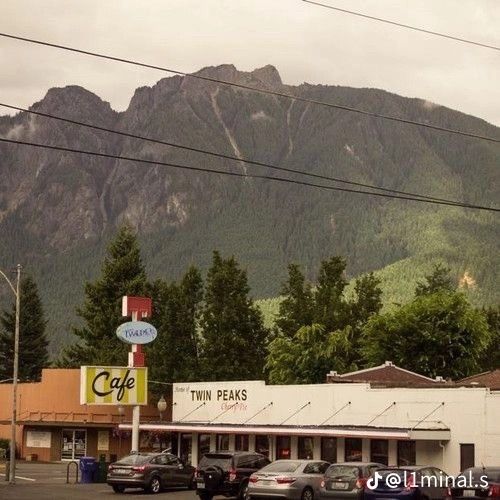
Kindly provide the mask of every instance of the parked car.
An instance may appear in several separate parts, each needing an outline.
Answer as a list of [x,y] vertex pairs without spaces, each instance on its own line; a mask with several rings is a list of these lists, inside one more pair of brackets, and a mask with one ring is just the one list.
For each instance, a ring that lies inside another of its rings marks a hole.
[[386,467],[385,465],[373,462],[346,462],[333,464],[328,468],[320,485],[320,497],[325,498],[334,499],[357,500],[362,498],[367,479],[377,470]]
[[214,495],[223,495],[227,497],[236,496],[241,500],[245,499],[247,492],[249,479],[252,474],[263,467],[269,464],[269,460],[264,456],[260,454],[252,452],[221,451],[219,452],[210,452],[204,455],[200,461],[195,473],[196,491],[201,500],[211,500]]
[[431,466],[407,466],[399,468],[392,468],[388,467],[375,471],[371,480],[378,476],[378,481],[373,485],[367,484],[364,489],[363,500],[382,500],[387,499],[394,500],[398,499],[403,500],[441,500],[447,497],[447,487],[446,482],[447,474],[438,468]]
[[500,499],[500,467],[488,467],[482,468],[477,467],[464,470],[456,479],[456,486],[461,476],[465,481],[468,487],[459,487],[457,486],[448,488],[448,497],[452,500],[459,500],[464,499],[471,500],[488,498],[489,500]]
[[110,465],[108,469],[107,482],[113,489],[117,493],[123,493],[126,488],[141,488],[151,493],[157,493],[167,486],[185,486],[189,488],[194,488],[194,478],[195,468],[185,463],[175,455],[166,453],[138,453],[129,455]]
[[248,499],[254,499],[266,497],[283,498],[291,500],[313,500],[319,493],[320,486],[324,475],[330,464],[328,462],[309,460],[295,460],[278,460],[268,465],[250,476],[250,480],[247,495]]

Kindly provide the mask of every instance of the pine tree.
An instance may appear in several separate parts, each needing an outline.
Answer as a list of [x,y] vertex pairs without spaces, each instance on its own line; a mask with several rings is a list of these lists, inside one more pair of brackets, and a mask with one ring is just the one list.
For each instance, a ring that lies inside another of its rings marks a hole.
[[343,296],[347,282],[345,278],[346,261],[343,257],[334,256],[327,260],[321,262],[320,270],[318,276],[318,283],[316,291],[314,295],[315,309],[314,322],[323,325],[328,333],[343,328],[349,322],[349,307]]
[[83,320],[84,326],[73,328],[73,333],[80,339],[79,343],[68,348],[64,353],[60,364],[64,366],[78,366],[82,364],[113,365],[124,365],[127,361],[128,345],[118,339],[115,332],[120,323],[124,321],[121,314],[121,305],[122,297],[126,295],[137,296],[144,295],[146,288],[146,274],[140,255],[140,251],[137,239],[130,226],[123,226],[119,230],[115,238],[110,244],[101,271],[101,276],[94,282],[85,284],[85,300],[83,306],[77,309],[77,313]]
[[438,292],[445,291],[451,292],[456,290],[456,286],[453,284],[453,280],[450,274],[450,269],[440,264],[436,264],[430,274],[425,276],[425,281],[417,283],[415,294],[416,297],[427,295]]
[[[20,286],[20,325],[19,348],[19,380],[24,381],[36,381],[40,380],[42,368],[49,365],[48,342],[46,334],[46,323],[42,303],[40,299],[36,283],[29,275],[22,279]],[[15,317],[15,302],[9,312],[5,311],[0,317],[0,379],[11,378],[13,372]]]
[[157,281],[153,286],[154,307],[156,312],[153,320],[158,327],[158,337],[147,350],[148,361],[151,371],[151,378],[167,382],[184,382],[197,380],[199,376],[198,355],[198,327],[201,303],[203,296],[203,282],[199,270],[192,266],[185,274],[180,283],[174,283],[168,284],[163,281]]
[[268,331],[264,328],[262,314],[249,297],[249,289],[246,272],[240,269],[234,257],[223,259],[218,252],[214,252],[212,264],[207,276],[204,305],[201,319],[202,335],[202,351],[201,364],[205,380],[233,380],[258,379],[262,377],[262,362],[264,358]]
[[279,313],[275,323],[281,332],[285,337],[292,338],[298,330],[303,326],[310,326],[313,322],[313,298],[310,284],[305,282],[305,278],[297,264],[290,264],[288,267],[288,279],[282,288],[281,295],[284,297],[279,306]]

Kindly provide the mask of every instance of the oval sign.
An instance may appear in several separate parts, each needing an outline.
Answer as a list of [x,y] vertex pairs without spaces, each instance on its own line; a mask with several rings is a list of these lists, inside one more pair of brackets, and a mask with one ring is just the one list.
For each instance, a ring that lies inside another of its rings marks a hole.
[[129,344],[146,344],[152,342],[157,336],[157,331],[155,327],[148,323],[140,321],[134,321],[121,324],[116,330],[116,334],[119,339]]

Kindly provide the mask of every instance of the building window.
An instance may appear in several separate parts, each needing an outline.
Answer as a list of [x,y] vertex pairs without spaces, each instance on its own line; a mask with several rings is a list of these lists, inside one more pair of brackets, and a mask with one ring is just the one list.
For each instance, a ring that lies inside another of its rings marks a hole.
[[255,450],[256,452],[265,456],[269,458],[269,437],[266,435],[256,435],[255,442]]
[[249,435],[245,434],[240,434],[242,435],[236,435],[235,438],[235,450],[238,451],[248,451],[249,449]]
[[460,469],[462,472],[466,469],[475,466],[475,451],[474,444],[460,444]]
[[416,442],[411,440],[407,441],[398,441],[397,454],[398,462],[398,466],[405,466],[416,465]]
[[187,433],[181,433],[180,436],[180,457],[182,461],[189,464],[191,463],[192,453],[192,435]]
[[229,451],[229,434],[217,434],[217,450],[220,451]]
[[321,440],[321,459],[327,462],[332,463],[337,463],[337,439],[333,437],[322,437]]
[[290,436],[277,436],[276,441],[276,459],[291,459],[291,440]]
[[210,446],[211,438],[210,434],[199,434],[198,437],[198,463],[205,454],[210,452]]
[[371,461],[374,462],[383,464],[387,466],[389,461],[388,450],[388,440],[378,439],[374,439],[370,441],[371,451]]
[[362,461],[362,438],[345,438],[345,461],[348,462],[358,461]]
[[313,437],[299,436],[298,439],[298,459],[313,459],[314,451],[314,441]]

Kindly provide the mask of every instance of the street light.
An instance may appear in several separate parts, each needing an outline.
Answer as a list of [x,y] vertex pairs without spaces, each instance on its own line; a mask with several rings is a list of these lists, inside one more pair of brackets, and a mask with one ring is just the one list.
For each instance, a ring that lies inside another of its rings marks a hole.
[[0,270],[0,274],[5,278],[16,298],[15,319],[14,350],[12,386],[12,407],[11,430],[10,454],[9,458],[10,462],[9,475],[9,484],[15,484],[16,452],[16,436],[17,404],[17,393],[18,371],[20,323],[20,280],[22,267],[19,263],[16,267],[16,288],[3,271]]

